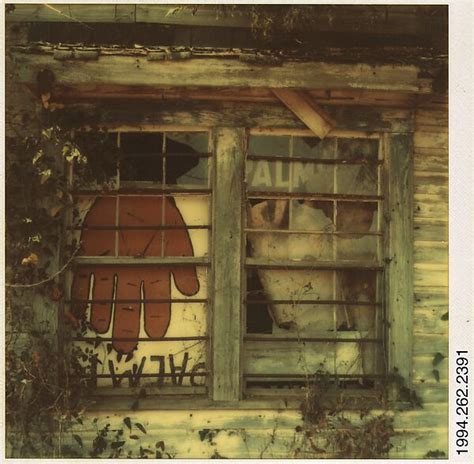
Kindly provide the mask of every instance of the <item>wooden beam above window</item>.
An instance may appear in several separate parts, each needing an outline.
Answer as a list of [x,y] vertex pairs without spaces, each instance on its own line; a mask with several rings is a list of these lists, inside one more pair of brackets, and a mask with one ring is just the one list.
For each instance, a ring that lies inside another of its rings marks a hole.
[[334,128],[336,124],[329,115],[320,106],[316,104],[306,92],[287,89],[274,89],[273,92],[281,101],[286,106],[317,136],[322,139]]
[[254,64],[234,59],[216,58],[191,58],[175,60],[148,60],[147,56],[100,55],[94,60],[83,60],[71,57],[64,60],[56,60],[53,54],[29,53],[19,51],[15,53],[19,83],[32,84],[37,82],[37,74],[45,68],[53,72],[56,84],[67,86],[94,84],[161,87],[170,86],[257,88],[268,87],[275,89],[353,89],[382,90],[411,93],[432,93],[432,79],[419,78],[420,68],[412,65],[387,65],[343,64],[316,62],[285,62],[279,65],[268,65]]

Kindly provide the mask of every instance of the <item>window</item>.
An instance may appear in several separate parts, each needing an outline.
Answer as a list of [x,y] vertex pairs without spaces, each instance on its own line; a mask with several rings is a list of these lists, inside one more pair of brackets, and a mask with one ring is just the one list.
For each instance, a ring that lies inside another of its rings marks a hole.
[[385,372],[383,325],[383,267],[381,218],[383,214],[382,177],[383,155],[378,135],[368,138],[329,137],[323,140],[316,137],[251,135],[246,160],[247,197],[246,254],[246,327],[243,374],[247,391],[268,394],[265,388],[278,387],[301,389],[319,372],[334,379],[357,386],[374,386],[374,380]]
[[212,130],[118,132],[115,139],[121,154],[112,190],[103,193],[91,188],[73,189],[79,212],[71,221],[72,239],[83,243],[70,278],[70,310],[80,329],[72,341],[81,348],[98,392],[146,390],[148,394],[193,394],[216,401],[233,401],[286,394],[299,394],[315,374],[321,373],[351,389],[372,389],[394,367],[403,373],[411,371],[405,362],[410,320],[410,256],[404,248],[405,234],[410,228],[411,154],[409,135],[337,132],[322,140],[303,130],[281,132],[218,126]]
[[[209,134],[205,132],[120,132],[114,135],[120,154],[120,159],[112,190],[100,193],[93,189],[76,189],[74,194],[77,216],[72,222],[73,240],[82,244],[71,281],[71,313],[79,321],[81,330],[74,338],[74,344],[82,349],[85,364],[90,364],[92,380],[99,389],[138,387],[170,393],[206,393],[208,330],[208,276],[211,229],[210,213],[211,199],[211,155]],[[84,148],[87,153],[87,136]]]

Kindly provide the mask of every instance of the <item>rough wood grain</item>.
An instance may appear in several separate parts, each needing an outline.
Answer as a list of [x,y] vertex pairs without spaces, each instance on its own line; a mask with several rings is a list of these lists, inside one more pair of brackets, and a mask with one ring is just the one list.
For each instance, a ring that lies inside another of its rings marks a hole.
[[312,100],[310,96],[301,91],[297,91],[288,89],[273,89],[274,94],[281,100],[283,104],[289,108],[315,135],[322,139],[337,125],[322,108]]
[[[151,103],[134,101],[133,104],[107,100],[103,100],[99,103],[63,103],[58,99],[58,104],[64,104],[65,108],[57,109],[57,113],[77,114],[78,121],[83,120],[113,129],[124,126],[166,125],[199,126],[208,128],[223,124],[227,126],[270,128],[274,130],[281,129],[290,129],[307,130],[305,124],[294,115],[291,111],[281,104],[275,103],[266,103],[227,101],[212,101],[168,100]],[[407,132],[412,129],[411,120],[403,118],[391,118],[391,113],[384,110],[365,107],[355,107],[349,108],[324,106],[323,110],[334,121],[339,131],[378,131],[383,132],[396,131]]]
[[386,137],[388,179],[389,178],[387,206],[390,216],[388,239],[388,255],[390,262],[388,269],[388,286],[386,295],[389,311],[389,317],[391,328],[389,332],[389,364],[391,369],[396,368],[401,376],[405,379],[407,385],[411,385],[411,357],[413,314],[413,219],[412,201],[413,195],[413,153],[412,140],[409,135],[396,134]]
[[443,320],[442,318],[448,311],[448,305],[446,304],[445,306],[428,308],[420,308],[415,305],[414,314],[414,334],[439,334],[443,336],[447,336],[449,327],[449,324],[447,320]]
[[416,263],[437,264],[448,264],[448,243],[445,241],[414,241],[414,257]]
[[[57,61],[50,55],[15,53],[18,72],[18,81],[22,83],[35,83],[38,71],[48,67],[56,77],[56,82],[62,85],[88,84],[173,86],[178,84],[182,86],[243,87],[256,87],[318,89],[363,89],[429,93],[432,89],[419,79],[419,68],[411,65],[391,65],[335,64],[316,62],[286,62],[279,66],[266,66],[251,64],[240,61],[208,58],[180,60],[155,61],[129,56],[102,56],[96,61]],[[212,70],[212,79],[210,79],[210,70]]]
[[213,204],[214,229],[213,238],[214,264],[213,281],[214,287],[212,325],[212,358],[213,362],[212,393],[213,399],[217,401],[238,401],[241,396],[240,348],[242,337],[241,309],[242,305],[242,256],[243,244],[242,225],[243,205],[242,201],[243,189],[245,145],[245,133],[244,129],[226,128],[217,128],[215,132],[215,170]]
[[447,217],[443,217],[442,219],[432,218],[414,217],[414,237],[415,241],[448,241],[448,226]]
[[447,173],[448,169],[449,159],[447,149],[419,148],[415,148],[414,166],[416,171],[423,171],[443,173]]
[[420,287],[448,287],[448,264],[435,264],[415,263],[414,268],[414,282],[415,286]]
[[415,167],[415,194],[434,195],[441,195],[448,196],[448,173],[441,173],[426,171],[417,171]]

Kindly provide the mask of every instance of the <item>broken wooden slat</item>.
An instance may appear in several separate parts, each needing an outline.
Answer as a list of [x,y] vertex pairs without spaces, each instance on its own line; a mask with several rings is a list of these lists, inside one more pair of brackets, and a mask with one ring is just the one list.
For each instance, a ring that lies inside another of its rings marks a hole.
[[286,89],[273,89],[274,94],[317,136],[322,139],[337,125],[330,117],[319,105],[312,101],[310,96],[301,91]]

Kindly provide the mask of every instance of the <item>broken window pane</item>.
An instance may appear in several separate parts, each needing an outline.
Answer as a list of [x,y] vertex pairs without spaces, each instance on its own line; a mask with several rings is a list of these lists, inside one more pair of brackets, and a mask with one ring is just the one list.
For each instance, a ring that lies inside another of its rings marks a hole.
[[302,157],[328,159],[335,159],[335,138],[331,138],[321,139],[317,137],[299,137],[295,136],[292,137],[293,143],[293,150],[292,152],[294,157]]
[[177,185],[183,187],[188,186],[208,186],[209,158],[205,157],[192,156],[192,154],[205,154],[209,152],[208,133],[166,133],[165,153],[166,153],[165,169],[166,177],[166,184],[171,185]]
[[163,134],[159,133],[130,133],[120,133],[120,145],[122,156],[120,164],[120,179],[126,181],[153,181],[159,184],[163,184]]
[[339,137],[337,140],[337,158],[342,159],[355,161],[356,160],[364,160],[370,162],[376,162],[378,158],[379,146],[379,139],[353,138],[343,138]]

